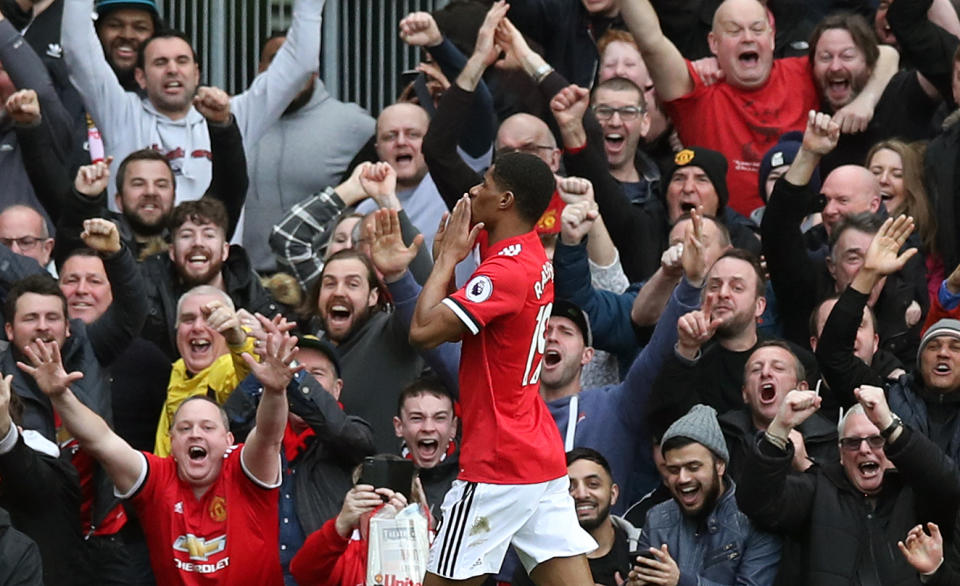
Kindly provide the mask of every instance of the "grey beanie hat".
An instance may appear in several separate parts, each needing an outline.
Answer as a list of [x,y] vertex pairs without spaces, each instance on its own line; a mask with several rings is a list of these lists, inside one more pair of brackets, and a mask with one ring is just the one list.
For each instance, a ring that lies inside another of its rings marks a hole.
[[664,434],[661,441],[661,447],[670,439],[677,437],[687,438],[703,445],[727,464],[729,460],[729,455],[724,437],[718,422],[716,410],[708,405],[698,404],[692,407],[688,413],[673,423]]
[[947,318],[942,318],[929,327],[922,337],[920,341],[917,358],[917,362],[919,365],[920,357],[925,347],[934,337],[945,336],[949,336],[960,340],[960,320]]

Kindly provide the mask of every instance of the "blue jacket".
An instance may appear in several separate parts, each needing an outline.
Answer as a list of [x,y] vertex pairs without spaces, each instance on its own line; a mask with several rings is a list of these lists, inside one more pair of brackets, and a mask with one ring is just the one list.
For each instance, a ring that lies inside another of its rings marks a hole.
[[[666,358],[673,352],[677,334],[676,324],[680,316],[695,309],[699,304],[700,289],[692,286],[684,278],[676,288],[659,320],[649,343],[637,357],[620,384],[583,390],[578,394],[573,447],[589,447],[601,452],[611,465],[614,481],[620,486],[622,497],[614,508],[618,513],[635,500],[633,496],[643,495],[660,481],[651,456],[651,432],[647,423],[647,402],[656,379]],[[570,415],[571,395],[547,403],[562,438],[566,438]],[[593,333],[599,330],[593,325]]]
[[781,557],[781,543],[777,536],[758,530],[738,507],[735,496],[736,487],[733,481],[726,479],[725,483],[728,487],[717,503],[713,511],[701,522],[686,516],[673,498],[655,506],[648,512],[638,545],[641,550],[666,544],[680,571],[678,586],[719,585],[765,586],[773,584]]

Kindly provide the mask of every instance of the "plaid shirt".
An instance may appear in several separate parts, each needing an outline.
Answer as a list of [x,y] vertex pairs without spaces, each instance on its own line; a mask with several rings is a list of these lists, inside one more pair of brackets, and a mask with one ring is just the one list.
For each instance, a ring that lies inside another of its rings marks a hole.
[[324,265],[321,250],[327,242],[330,222],[344,210],[345,204],[331,187],[327,187],[323,191],[308,198],[295,205],[291,209],[273,229],[270,239],[271,248],[278,258],[278,262],[295,276],[304,290],[308,290],[310,286],[319,276]]

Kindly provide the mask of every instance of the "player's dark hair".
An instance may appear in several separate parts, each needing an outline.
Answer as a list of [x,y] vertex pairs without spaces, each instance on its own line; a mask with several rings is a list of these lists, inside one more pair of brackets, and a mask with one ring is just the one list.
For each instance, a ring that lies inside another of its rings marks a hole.
[[403,406],[408,399],[423,396],[421,395],[428,394],[440,399],[447,399],[451,402],[451,410],[455,401],[453,396],[437,375],[425,375],[416,379],[405,387],[401,392],[398,398],[397,409],[397,416],[401,417]]
[[547,164],[537,157],[528,153],[510,152],[498,157],[493,168],[492,177],[499,188],[513,193],[516,207],[521,217],[532,224],[537,222],[547,208],[556,188],[556,179]]
[[599,452],[593,449],[584,447],[578,447],[566,453],[566,464],[568,467],[575,462],[579,460],[587,460],[595,463],[604,469],[608,475],[612,478],[612,470],[606,458]]
[[168,225],[171,235],[174,235],[179,228],[188,221],[198,225],[213,224],[222,229],[225,237],[229,231],[229,221],[227,211],[223,203],[216,199],[206,196],[196,200],[185,201],[176,206],[172,212]]
[[183,40],[190,48],[193,61],[199,68],[199,64],[196,53],[191,40],[184,32],[170,28],[157,30],[154,35],[142,43],[138,51],[136,66],[142,70],[145,68],[145,53],[148,46],[157,39],[164,39],[177,38]]
[[61,299],[64,318],[68,320],[67,301],[57,281],[47,273],[28,276],[14,283],[10,289],[4,302],[4,315],[6,322],[12,324],[15,316],[18,299],[23,295],[29,293],[45,296],[54,296]]
[[162,162],[167,168],[169,172],[171,183],[175,190],[176,184],[175,174],[167,158],[162,154],[155,150],[147,148],[138,150],[131,153],[121,161],[117,171],[116,182],[117,192],[122,193],[127,168],[129,164],[138,161],[155,161]]

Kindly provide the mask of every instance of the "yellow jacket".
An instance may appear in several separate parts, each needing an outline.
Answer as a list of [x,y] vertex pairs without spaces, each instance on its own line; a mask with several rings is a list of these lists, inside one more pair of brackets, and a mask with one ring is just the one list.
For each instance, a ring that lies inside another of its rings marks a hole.
[[171,452],[169,430],[178,407],[186,399],[193,396],[206,395],[212,389],[216,402],[222,405],[238,385],[249,373],[249,369],[242,357],[242,353],[247,352],[254,356],[254,339],[248,336],[243,345],[235,347],[229,345],[229,353],[218,357],[209,367],[189,378],[183,359],[178,359],[173,365],[168,386],[167,394],[158,425],[154,453],[161,457],[169,456]]

